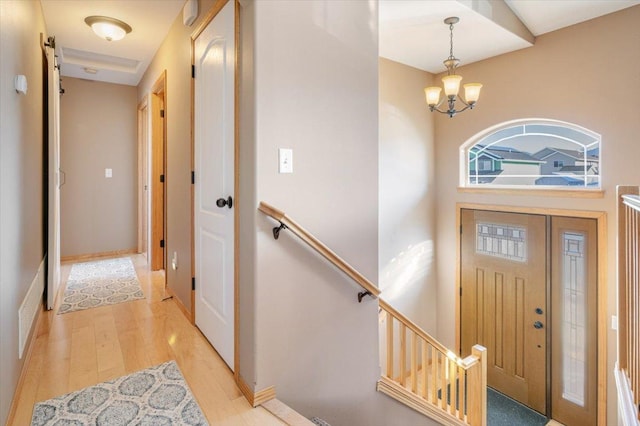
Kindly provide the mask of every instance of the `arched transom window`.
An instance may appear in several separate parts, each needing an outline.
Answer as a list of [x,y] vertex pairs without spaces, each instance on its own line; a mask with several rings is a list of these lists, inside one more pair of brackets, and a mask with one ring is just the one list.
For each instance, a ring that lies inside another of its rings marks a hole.
[[577,125],[553,120],[529,119],[509,122],[486,130],[473,137],[461,147],[461,185],[465,187],[569,187],[573,189],[599,189],[601,185],[600,166],[600,135]]

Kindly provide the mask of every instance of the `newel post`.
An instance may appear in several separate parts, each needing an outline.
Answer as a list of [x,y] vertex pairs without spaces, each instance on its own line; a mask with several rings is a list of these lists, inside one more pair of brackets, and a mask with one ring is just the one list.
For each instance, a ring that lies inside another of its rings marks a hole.
[[468,393],[467,419],[470,426],[486,426],[487,420],[487,349],[480,345],[474,345],[472,349],[472,356],[477,358],[480,361],[470,369],[467,374]]

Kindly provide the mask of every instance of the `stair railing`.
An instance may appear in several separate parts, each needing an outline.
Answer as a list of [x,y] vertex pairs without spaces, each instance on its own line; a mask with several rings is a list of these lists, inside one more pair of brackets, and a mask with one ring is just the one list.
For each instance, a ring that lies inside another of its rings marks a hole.
[[461,359],[435,339],[382,299],[379,300],[382,316],[382,326],[386,331],[382,333],[385,341],[385,349],[382,377],[378,384],[378,390],[404,402],[419,411],[446,424],[481,426],[486,425],[486,392],[487,362],[486,349],[479,345],[474,345],[471,356]]
[[368,295],[374,298],[379,297],[380,291],[377,287],[340,257],[301,226],[291,219],[283,212],[273,207],[266,203],[261,202],[258,209],[262,212],[280,223],[278,227],[273,228],[273,235],[276,240],[278,239],[281,231],[287,229],[294,233],[298,237],[353,280],[364,290],[357,295],[360,302],[364,296]]
[[289,230],[362,287],[363,291],[357,294],[359,302],[366,295],[379,299],[379,304],[385,325],[386,355],[381,378],[377,386],[377,390],[388,395],[410,407],[446,425],[457,425],[486,426],[486,407],[487,363],[486,349],[478,344],[473,347],[471,355],[463,359],[458,357],[452,352],[381,298],[379,298],[380,291],[377,287],[325,245],[284,213],[262,201],[259,206],[260,211],[279,222],[279,226],[273,228],[273,237],[278,239],[282,230]]
[[618,202],[618,358],[615,371],[615,376],[618,393],[620,420],[624,426],[637,425],[640,420],[638,405],[640,400],[640,269],[640,186],[617,186]]

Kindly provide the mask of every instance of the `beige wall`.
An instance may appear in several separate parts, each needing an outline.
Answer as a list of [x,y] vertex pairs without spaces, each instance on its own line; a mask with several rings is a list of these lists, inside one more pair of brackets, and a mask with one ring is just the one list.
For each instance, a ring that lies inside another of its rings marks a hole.
[[[18,357],[18,309],[42,262],[45,250],[43,240],[43,145],[43,64],[39,33],[46,33],[40,2],[2,0],[0,4],[0,244],[0,343],[0,423],[5,424],[23,362]],[[28,83],[27,95],[18,95],[13,86],[14,75],[26,75]]]
[[[484,84],[483,92],[476,109],[451,119],[441,116],[436,117],[437,230],[438,274],[438,307],[445,307],[438,311],[438,337],[449,347],[454,346],[455,326],[454,306],[455,298],[456,243],[455,203],[463,202],[602,211],[607,213],[608,225],[607,252],[607,293],[601,296],[607,298],[607,326],[616,310],[616,257],[615,253],[616,217],[615,184],[640,184],[638,168],[640,123],[640,108],[637,101],[640,90],[640,48],[640,5],[619,12],[538,37],[533,47],[462,67],[459,72],[468,81],[478,81]],[[510,120],[530,117],[550,118],[578,124],[602,135],[601,154],[604,198],[598,199],[459,193],[456,188],[458,184],[458,149],[466,140],[487,127]],[[616,333],[608,329],[608,424],[615,424],[615,386],[611,375],[616,355]]]
[[[62,82],[65,93],[61,98],[61,169],[64,173],[64,184],[61,188],[61,257],[137,249],[137,174],[136,87],[98,82],[67,77],[63,77]],[[105,168],[112,168],[112,178],[105,178]]]
[[215,0],[199,0],[198,5],[199,16],[195,23],[188,27],[183,25],[181,12],[178,14],[167,35],[138,85],[138,100],[142,101],[151,91],[154,84],[166,69],[167,94],[165,98],[166,136],[166,165],[165,174],[166,196],[166,222],[165,249],[169,260],[176,251],[180,263],[178,269],[166,268],[166,279],[169,286],[187,309],[191,310],[191,156],[191,34],[213,6]]
[[423,88],[432,85],[433,75],[420,70],[385,59],[379,61],[379,237],[379,285],[382,291],[382,297],[428,332],[436,334],[436,316],[435,207],[434,117],[426,108]]

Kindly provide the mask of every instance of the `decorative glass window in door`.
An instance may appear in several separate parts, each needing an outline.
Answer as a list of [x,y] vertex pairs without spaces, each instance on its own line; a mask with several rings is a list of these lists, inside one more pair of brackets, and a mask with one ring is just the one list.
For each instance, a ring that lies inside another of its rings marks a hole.
[[461,147],[461,185],[465,187],[566,187],[572,189],[599,189],[601,185],[600,162],[600,135],[577,125],[551,120],[529,119],[506,123],[481,132]]
[[563,287],[562,328],[562,340],[563,388],[562,397],[580,406],[585,405],[587,342],[586,331],[587,321],[586,292],[585,238],[584,234],[572,232],[564,232],[563,239],[562,283]]

